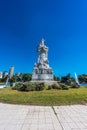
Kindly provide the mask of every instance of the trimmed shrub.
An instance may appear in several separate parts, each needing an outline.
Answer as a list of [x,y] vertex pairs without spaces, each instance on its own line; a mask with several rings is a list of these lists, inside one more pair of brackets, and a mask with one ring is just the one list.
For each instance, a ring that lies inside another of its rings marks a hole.
[[61,83],[59,84],[62,90],[68,90],[69,89],[67,85]]
[[52,85],[49,85],[47,89],[47,90],[51,90],[52,89]]
[[35,84],[33,84],[29,82],[27,85],[27,91],[35,91],[35,86],[36,88]]
[[59,89],[60,91],[61,87],[59,84],[51,84],[53,85],[49,85],[47,89],[47,90],[54,89]]
[[28,82],[26,83],[19,83],[17,84],[13,87],[12,88],[13,90],[26,91],[36,91],[34,90],[39,91],[40,91],[44,89],[45,87],[44,83],[36,83],[38,84],[34,83]]
[[21,91],[27,91],[27,85],[26,84],[22,84],[22,86],[20,86],[18,90]]
[[54,84],[50,86],[52,86],[52,89],[61,89],[61,86],[58,84]]
[[27,84],[23,83],[19,83],[17,84],[13,87],[11,88],[14,90],[23,91],[27,91]]
[[36,91],[40,91],[44,90],[45,86],[45,84],[43,83],[38,83],[36,84],[35,85],[35,89]]
[[21,86],[22,88],[23,83],[18,83],[13,87],[11,88],[14,90],[19,90],[20,88]]
[[71,86],[71,88],[79,88],[81,86],[76,83],[73,83]]

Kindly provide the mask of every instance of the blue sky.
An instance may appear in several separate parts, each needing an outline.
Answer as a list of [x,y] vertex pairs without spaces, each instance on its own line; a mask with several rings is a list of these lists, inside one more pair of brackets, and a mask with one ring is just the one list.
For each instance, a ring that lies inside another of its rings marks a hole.
[[53,69],[54,73],[58,76],[66,75],[66,74],[70,72],[73,75],[74,72],[77,72],[77,74],[81,74],[86,73],[87,75],[87,0],[31,0],[1,0],[0,3],[0,71],[8,70],[11,65],[15,66],[15,72],[27,72],[32,73],[34,63],[37,61],[37,53],[36,48],[42,38],[45,38],[46,45],[49,47],[49,61],[50,65]]

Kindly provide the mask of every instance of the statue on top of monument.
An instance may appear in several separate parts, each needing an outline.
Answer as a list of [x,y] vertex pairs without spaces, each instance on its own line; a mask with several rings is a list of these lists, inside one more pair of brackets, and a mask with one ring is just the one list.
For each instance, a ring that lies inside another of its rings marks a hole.
[[48,68],[48,54],[47,56],[48,50],[48,49],[49,48],[44,45],[44,41],[46,40],[42,39],[39,46],[38,47],[38,63],[43,64],[43,67],[45,64],[45,68],[47,66]]
[[44,46],[45,39],[43,37],[40,43],[41,46]]

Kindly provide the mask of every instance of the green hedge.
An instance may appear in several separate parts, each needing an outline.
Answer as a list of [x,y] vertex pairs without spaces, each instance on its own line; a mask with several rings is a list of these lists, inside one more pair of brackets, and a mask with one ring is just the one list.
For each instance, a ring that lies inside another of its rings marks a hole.
[[42,83],[35,83],[27,82],[25,83],[18,83],[13,87],[12,88],[13,90],[24,91],[41,91],[45,89],[50,90],[50,89],[63,90],[67,90],[70,88],[68,87],[73,88],[77,88],[81,87],[77,84],[72,84],[72,86],[68,86],[67,85],[62,83],[54,84],[46,86],[45,85],[42,81]]
[[30,82],[28,83],[18,83],[13,87],[12,88],[13,90],[24,91],[40,91],[44,89],[45,87],[44,83],[37,83],[39,84],[36,83],[34,84]]
[[52,89],[64,90],[68,90],[69,89],[67,85],[60,83],[59,84],[55,84],[49,85],[47,89],[49,90]]

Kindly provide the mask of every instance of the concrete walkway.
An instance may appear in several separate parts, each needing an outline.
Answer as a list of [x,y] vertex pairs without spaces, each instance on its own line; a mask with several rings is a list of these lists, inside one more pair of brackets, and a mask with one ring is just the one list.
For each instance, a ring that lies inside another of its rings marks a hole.
[[0,130],[87,130],[87,106],[83,105],[79,105],[65,106],[48,107],[38,106],[32,106],[18,105],[14,105],[4,104],[0,103]]

